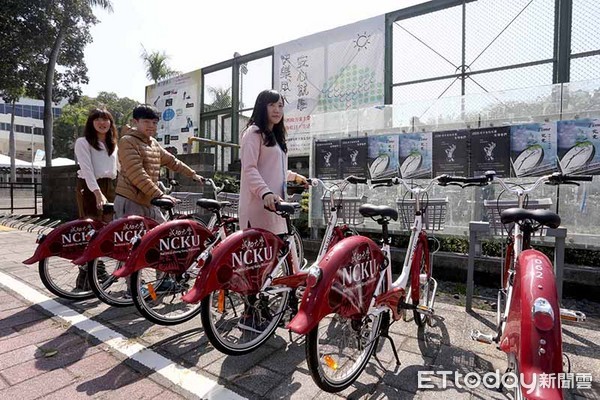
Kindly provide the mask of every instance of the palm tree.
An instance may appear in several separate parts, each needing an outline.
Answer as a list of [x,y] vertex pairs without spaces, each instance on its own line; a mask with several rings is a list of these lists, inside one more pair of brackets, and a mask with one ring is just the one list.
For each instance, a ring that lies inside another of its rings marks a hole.
[[209,93],[214,100],[210,105],[210,108],[216,110],[231,107],[232,103],[231,93],[231,87],[225,89],[221,87],[217,88],[209,86],[207,88]]
[[173,76],[179,74],[179,72],[171,69],[167,63],[169,56],[164,52],[154,51],[149,53],[142,45],[143,52],[142,52],[141,56],[146,68],[146,75],[148,79],[153,81],[155,84],[159,81]]

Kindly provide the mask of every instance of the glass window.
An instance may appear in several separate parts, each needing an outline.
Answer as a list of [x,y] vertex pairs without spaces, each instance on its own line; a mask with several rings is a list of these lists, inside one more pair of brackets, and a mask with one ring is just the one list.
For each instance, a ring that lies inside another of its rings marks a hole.
[[5,113],[5,105],[4,103],[0,103],[0,113]]
[[43,128],[37,128],[37,126],[34,130],[34,134],[37,135],[43,135]]
[[5,105],[5,113],[8,114],[12,113],[12,105],[6,104]]
[[15,116],[23,116],[23,106],[19,104],[16,104],[15,107]]
[[239,90],[239,110],[253,108],[257,95],[263,90],[272,88],[272,56],[263,58],[257,59],[244,64],[240,64],[239,73],[240,71],[239,82],[240,87]]
[[210,111],[224,109],[231,107],[232,68],[230,67],[204,75],[204,100],[203,111]]
[[23,108],[23,116],[26,117],[31,118],[32,116],[31,106],[27,105],[24,105]]

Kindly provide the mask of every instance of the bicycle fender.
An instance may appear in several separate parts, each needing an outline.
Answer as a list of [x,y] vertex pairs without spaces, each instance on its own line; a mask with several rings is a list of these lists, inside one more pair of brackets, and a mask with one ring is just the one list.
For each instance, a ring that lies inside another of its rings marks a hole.
[[327,314],[336,313],[345,318],[361,318],[368,312],[378,281],[380,271],[384,264],[385,256],[375,242],[365,236],[353,236],[344,239],[333,246],[323,259],[319,266],[322,272],[321,278],[314,287],[307,287],[298,312],[288,325],[287,328],[299,334],[306,334],[316,326]]
[[[537,379],[543,374],[557,374],[563,372],[561,323],[560,316],[560,308],[556,289],[555,278],[552,263],[544,254],[536,250],[529,249],[522,252],[519,257],[517,266],[520,270],[521,280],[515,279],[511,306],[504,333],[500,341],[500,347],[502,351],[515,354],[518,364],[519,371],[522,375],[524,382],[528,384]],[[536,327],[533,320],[533,311],[535,300],[543,297],[551,306],[554,317],[554,324],[550,330],[541,330]],[[527,398],[534,399],[555,399],[562,398],[561,388],[555,387],[543,387],[538,384],[531,393],[527,393]]]
[[179,219],[163,223],[148,231],[133,247],[129,256],[121,268],[114,271],[113,275],[117,277],[125,277],[143,268],[153,268],[163,272],[182,273],[192,264],[207,246],[207,242],[213,239],[212,233],[202,224],[196,221],[188,219]]
[[212,292],[220,289],[229,290],[246,295],[258,293],[278,263],[278,255],[284,244],[282,239],[268,231],[257,228],[249,228],[232,234],[216,245],[211,254],[209,261],[202,267],[193,287],[187,294],[183,296],[183,300],[189,303],[197,303],[203,299]]
[[91,219],[77,219],[60,225],[52,230],[48,235],[41,239],[39,244],[35,251],[33,256],[23,261],[24,264],[30,265],[40,261],[51,256],[56,256],[71,260],[73,260],[81,256],[89,242],[89,233],[93,230],[101,229],[105,224],[103,222]]
[[83,253],[80,257],[73,261],[73,264],[82,265],[99,257],[110,257],[116,260],[125,262],[128,257],[131,247],[131,241],[136,237],[141,237],[148,231],[158,225],[158,222],[148,217],[136,216],[128,216],[113,221],[95,233],[90,240],[88,245]]

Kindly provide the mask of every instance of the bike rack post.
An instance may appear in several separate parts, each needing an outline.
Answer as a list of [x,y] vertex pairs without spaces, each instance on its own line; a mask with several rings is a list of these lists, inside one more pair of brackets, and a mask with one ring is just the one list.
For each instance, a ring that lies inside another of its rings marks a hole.
[[474,269],[475,257],[481,253],[481,249],[479,240],[480,236],[488,236],[490,231],[490,226],[489,222],[471,221],[469,224],[469,243],[468,264],[467,277],[466,300],[465,307],[466,311],[472,311],[472,300],[474,289]]
[[555,238],[554,264],[557,293],[559,302],[562,302],[563,281],[564,275],[564,267],[565,245],[566,237],[567,233],[567,229],[563,227],[558,227],[560,228],[554,229],[548,228],[546,232],[546,236],[551,236]]

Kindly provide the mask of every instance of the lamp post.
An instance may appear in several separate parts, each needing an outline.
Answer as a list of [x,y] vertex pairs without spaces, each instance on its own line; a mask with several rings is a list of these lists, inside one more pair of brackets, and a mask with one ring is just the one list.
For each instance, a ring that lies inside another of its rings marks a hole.
[[34,157],[35,153],[34,144],[34,138],[35,124],[32,124],[31,141],[31,179],[32,183],[35,183],[34,164]]

